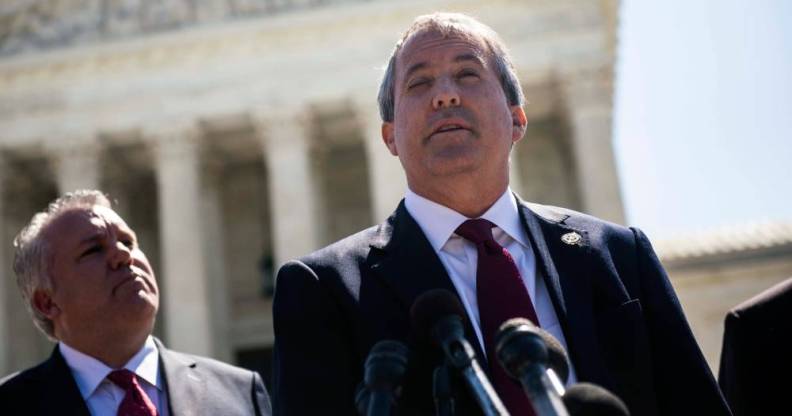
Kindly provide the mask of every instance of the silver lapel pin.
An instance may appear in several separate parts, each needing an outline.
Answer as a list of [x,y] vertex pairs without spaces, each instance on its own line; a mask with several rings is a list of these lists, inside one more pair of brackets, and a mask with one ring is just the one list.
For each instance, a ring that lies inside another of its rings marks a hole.
[[561,236],[561,241],[569,245],[578,245],[580,242],[582,238],[578,233],[574,232],[570,232]]

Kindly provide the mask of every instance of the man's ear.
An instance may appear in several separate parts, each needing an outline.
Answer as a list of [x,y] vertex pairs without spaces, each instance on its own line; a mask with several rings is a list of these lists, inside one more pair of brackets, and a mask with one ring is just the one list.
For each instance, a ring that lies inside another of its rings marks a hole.
[[511,113],[513,126],[512,133],[512,143],[516,142],[523,138],[526,130],[527,122],[527,118],[522,106],[516,105],[511,107]]
[[397,148],[395,142],[395,137],[394,126],[392,122],[383,122],[381,129],[382,139],[385,144],[388,148],[390,152],[393,156],[398,156]]
[[39,289],[34,292],[32,298],[32,305],[37,311],[51,320],[58,316],[61,312],[59,306],[55,302],[51,295],[50,291]]

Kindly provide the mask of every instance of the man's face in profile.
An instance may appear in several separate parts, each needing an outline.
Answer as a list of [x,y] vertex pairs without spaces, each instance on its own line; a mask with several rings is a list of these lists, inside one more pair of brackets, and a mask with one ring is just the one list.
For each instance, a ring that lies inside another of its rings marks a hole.
[[62,332],[59,336],[90,333],[96,336],[100,334],[111,335],[120,331],[139,331],[147,326],[151,330],[159,303],[158,289],[155,277],[147,258],[139,247],[134,231],[109,207],[95,206],[70,208],[52,221],[43,232],[49,255],[49,273],[53,284],[48,303],[41,304],[41,295],[37,296],[37,304]]
[[391,152],[399,157],[411,182],[431,181],[434,177],[474,172],[480,173],[508,166],[508,156],[512,143],[522,137],[522,129],[515,128],[515,117],[521,115],[524,125],[524,114],[519,106],[509,106],[488,49],[477,36],[446,36],[434,31],[424,31],[409,37],[396,59],[394,97],[394,121],[383,125],[383,136]]

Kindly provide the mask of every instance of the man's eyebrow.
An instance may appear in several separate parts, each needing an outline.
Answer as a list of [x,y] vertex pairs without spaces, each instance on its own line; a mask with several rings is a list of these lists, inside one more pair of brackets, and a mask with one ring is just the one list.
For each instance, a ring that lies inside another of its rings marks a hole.
[[410,66],[406,72],[404,78],[405,80],[408,79],[411,74],[419,70],[426,68],[429,65],[425,62],[419,62]]
[[99,240],[104,236],[101,232],[97,232],[87,237],[82,239],[79,241],[79,245],[81,246],[85,244],[95,242]]
[[467,61],[472,61],[479,64],[483,66],[485,64],[483,60],[478,54],[470,53],[465,53],[467,54],[462,54],[457,56],[454,60],[454,62],[458,62],[456,63]]

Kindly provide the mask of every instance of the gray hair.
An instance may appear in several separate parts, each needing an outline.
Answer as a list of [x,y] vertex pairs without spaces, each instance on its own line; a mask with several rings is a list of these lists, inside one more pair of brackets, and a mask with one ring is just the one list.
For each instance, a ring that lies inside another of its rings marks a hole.
[[408,39],[419,33],[429,31],[436,31],[445,37],[456,36],[481,40],[487,47],[503,90],[509,104],[523,106],[525,99],[517,75],[507,49],[503,42],[493,29],[470,16],[458,13],[435,13],[417,17],[412,24],[404,33],[396,45],[389,59],[380,87],[378,95],[379,110],[383,122],[390,122],[394,121],[395,81],[395,69],[397,56]]
[[66,194],[51,202],[46,209],[35,214],[30,221],[19,233],[14,240],[15,253],[14,257],[13,268],[16,275],[16,281],[26,305],[36,326],[51,339],[56,340],[53,322],[41,313],[34,305],[34,293],[39,290],[53,290],[53,284],[49,269],[52,253],[49,252],[48,242],[43,237],[43,231],[64,212],[72,208],[89,207],[97,205],[111,208],[111,203],[107,196],[98,190],[78,190]]

